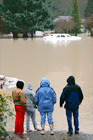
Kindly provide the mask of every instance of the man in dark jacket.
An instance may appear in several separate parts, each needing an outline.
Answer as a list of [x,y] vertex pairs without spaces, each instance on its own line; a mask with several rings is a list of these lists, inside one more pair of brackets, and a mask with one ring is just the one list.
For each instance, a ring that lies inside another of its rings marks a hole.
[[68,134],[71,135],[73,134],[72,121],[72,113],[74,118],[75,134],[79,134],[79,118],[78,120],[79,114],[79,106],[81,103],[83,99],[83,94],[81,89],[80,86],[76,85],[75,82],[75,78],[72,76],[71,76],[67,79],[67,83],[68,83],[63,90],[63,91],[60,97],[60,106],[61,108],[63,104],[65,101],[65,106],[64,106],[66,110],[66,113],[68,125]]

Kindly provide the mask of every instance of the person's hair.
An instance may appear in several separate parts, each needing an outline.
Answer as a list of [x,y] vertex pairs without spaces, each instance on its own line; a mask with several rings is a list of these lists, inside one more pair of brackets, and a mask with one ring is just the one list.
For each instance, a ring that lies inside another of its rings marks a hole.
[[24,86],[24,82],[22,81],[17,81],[16,85],[18,89],[19,88],[22,90]]

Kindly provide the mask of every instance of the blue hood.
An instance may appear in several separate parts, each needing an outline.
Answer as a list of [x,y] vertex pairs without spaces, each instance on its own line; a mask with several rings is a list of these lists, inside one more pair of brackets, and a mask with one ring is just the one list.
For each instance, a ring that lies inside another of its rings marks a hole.
[[49,87],[50,85],[50,83],[48,79],[47,78],[43,78],[40,83],[40,87]]
[[54,104],[56,103],[56,95],[54,90],[52,90],[54,89],[50,87],[50,83],[48,79],[47,78],[43,78],[40,83],[40,86],[36,92],[35,98],[34,102],[35,100],[35,102],[38,106],[39,113],[40,112],[53,112],[54,108]]

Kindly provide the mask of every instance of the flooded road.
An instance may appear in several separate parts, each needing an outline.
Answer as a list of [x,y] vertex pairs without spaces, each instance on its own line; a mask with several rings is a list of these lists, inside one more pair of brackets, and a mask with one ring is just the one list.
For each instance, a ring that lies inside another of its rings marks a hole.
[[[92,38],[85,36],[80,36],[83,38],[79,41],[63,42],[62,41],[57,43],[45,42],[42,38],[28,39],[0,39],[0,74],[3,75],[11,77],[15,77],[21,79],[25,81],[25,86],[29,81],[33,83],[34,89],[34,93],[39,86],[40,82],[43,77],[47,77],[49,80],[57,95],[57,103],[56,103],[54,112],[53,116],[54,120],[55,130],[67,130],[67,123],[65,113],[65,109],[59,107],[59,100],[62,90],[66,84],[66,79],[71,75],[75,76],[76,82],[77,84],[81,86],[84,95],[84,99],[81,105],[80,106],[80,114],[79,118],[80,122],[80,131],[82,131],[88,133],[93,133],[93,38]],[[39,125],[40,123],[40,116],[37,110],[37,121]],[[8,94],[12,92],[12,89],[4,91]]]

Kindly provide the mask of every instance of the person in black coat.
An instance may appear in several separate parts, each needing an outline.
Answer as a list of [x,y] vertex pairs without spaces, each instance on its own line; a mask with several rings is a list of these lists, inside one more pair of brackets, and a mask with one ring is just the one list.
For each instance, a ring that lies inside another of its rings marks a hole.
[[75,78],[72,76],[70,76],[67,80],[67,84],[63,90],[61,95],[60,98],[60,107],[62,107],[65,101],[65,105],[64,108],[66,109],[66,113],[68,125],[68,134],[71,135],[73,134],[72,119],[72,113],[74,118],[75,134],[79,134],[79,118],[78,120],[79,114],[79,106],[81,103],[83,99],[83,94],[81,89],[79,85],[75,84]]

